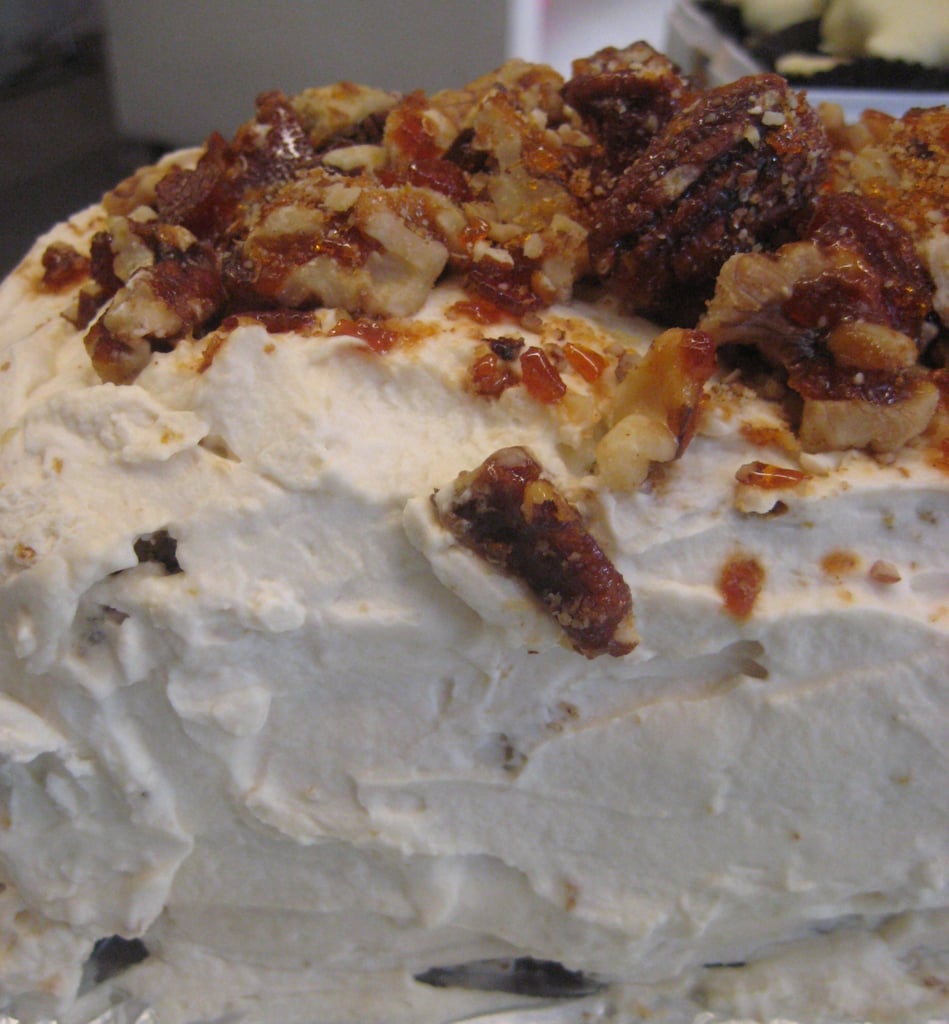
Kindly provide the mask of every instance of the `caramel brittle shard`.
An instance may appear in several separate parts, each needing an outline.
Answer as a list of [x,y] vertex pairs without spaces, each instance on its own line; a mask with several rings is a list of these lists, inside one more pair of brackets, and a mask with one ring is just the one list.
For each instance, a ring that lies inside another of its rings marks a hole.
[[638,641],[633,621],[631,592],[625,580],[586,528],[581,515],[542,474],[541,465],[522,447],[509,447],[493,453],[477,469],[459,475],[449,496],[437,495],[434,503],[441,522],[461,543],[493,565],[522,580],[557,620],[578,651],[591,658],[604,653],[619,657],[633,650]]

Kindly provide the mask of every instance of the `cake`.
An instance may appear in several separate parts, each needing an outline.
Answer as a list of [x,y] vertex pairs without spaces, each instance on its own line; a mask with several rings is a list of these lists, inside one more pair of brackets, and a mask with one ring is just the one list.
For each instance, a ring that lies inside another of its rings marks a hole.
[[548,67],[515,61],[460,90],[400,96],[342,82],[289,97],[268,92],[236,136],[164,158],[42,238],[0,289],[0,994],[12,1020],[88,1020],[115,1006],[159,1021],[444,1021],[544,994],[578,997],[592,1020],[931,1019],[949,1013],[949,414],[946,109],[842,124],[769,73],[704,91],[643,43],[578,60],[568,83]]
[[865,89],[877,95],[888,90],[934,94],[931,103],[944,102],[949,83],[949,20],[941,0],[911,0],[899,6],[884,0],[704,0],[697,6],[708,13],[728,37],[737,41],[751,61],[815,89]]

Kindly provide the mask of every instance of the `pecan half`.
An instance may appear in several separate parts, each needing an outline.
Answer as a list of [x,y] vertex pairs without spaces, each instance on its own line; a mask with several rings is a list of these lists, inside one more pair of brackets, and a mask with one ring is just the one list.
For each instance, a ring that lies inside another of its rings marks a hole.
[[432,501],[441,522],[463,544],[491,564],[522,580],[563,628],[577,650],[590,658],[604,653],[619,657],[632,651],[638,642],[632,618],[632,599],[628,585],[585,526],[580,512],[545,478],[537,461],[522,447],[512,447],[497,451],[475,470],[461,474],[448,495],[437,492]]
[[804,218],[825,170],[830,145],[814,110],[778,76],[767,74],[747,77],[708,92],[669,121],[641,155],[622,173],[610,195],[591,203],[590,255],[595,272],[611,280],[630,308],[679,323],[694,322],[711,292],[719,269],[732,254],[777,244],[794,224]]

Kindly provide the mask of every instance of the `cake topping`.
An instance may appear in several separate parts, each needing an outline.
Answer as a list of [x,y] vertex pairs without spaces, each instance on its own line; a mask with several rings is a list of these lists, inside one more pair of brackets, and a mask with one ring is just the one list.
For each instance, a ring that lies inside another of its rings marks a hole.
[[517,383],[541,405],[564,406],[570,380],[616,394],[609,418],[594,414],[588,426],[599,438],[597,468],[605,485],[626,490],[641,486],[652,465],[681,457],[695,429],[707,382],[720,361],[746,367],[736,350],[750,348],[806,451],[861,447],[890,453],[929,430],[937,404],[949,280],[945,237],[945,113],[911,112],[905,119],[869,118],[853,129],[822,118],[778,76],[765,73],[704,92],[644,42],[578,60],[567,83],[551,68],[514,61],[461,89],[401,96],[347,83],[298,94],[266,93],[231,142],[212,134],[199,156],[134,176],[106,199],[110,221],[93,239],[88,259],[57,244],[46,252],[43,288],[62,289],[88,275],[67,315],[86,331],[86,347],[101,380],[131,383],[153,356],[241,314],[274,316],[281,310],[336,309],[340,324],[381,354],[395,345],[391,317],[411,317],[449,274],[469,295],[446,313],[486,324],[515,321],[536,332],[544,308],[571,297],[578,283],[618,293],[625,309],[676,323],[679,334],[663,335],[638,367],[565,339],[523,346],[514,356],[491,345],[473,352],[461,384],[475,394],[495,399]]
[[562,627],[578,651],[591,658],[604,653],[619,657],[632,651],[638,642],[632,616],[632,599],[628,585],[584,525],[581,515],[543,475],[540,464],[523,448],[515,447],[495,452],[475,470],[461,474],[448,493],[438,492],[433,499],[437,514],[456,539],[495,566],[522,580]]
[[43,278],[44,285],[52,289],[64,288],[86,277],[89,269],[89,260],[77,251],[71,244],[58,242],[48,246],[42,255],[42,264],[44,269]]
[[893,451],[926,430],[938,403],[938,390],[928,371],[918,364],[926,338],[927,313],[931,310],[932,286],[909,235],[876,204],[858,195],[842,193],[821,197],[807,232],[809,240],[792,242],[771,253],[740,254],[729,259],[719,276],[714,297],[699,325],[720,344],[754,344],[770,363],[785,370],[788,387],[803,399],[799,434],[806,451],[822,451],[864,446],[879,451]]
[[627,373],[617,390],[613,405],[611,430],[600,440],[597,449],[597,460],[601,475],[609,486],[619,490],[634,490],[643,482],[653,462],[669,462],[683,453],[694,433],[699,409],[705,399],[705,385],[716,368],[714,344],[710,336],[702,331],[673,328],[656,337],[640,364]]
[[761,75],[710,90],[671,119],[650,141],[643,155],[628,166],[607,196],[592,203],[591,260],[595,271],[611,280],[630,307],[680,325],[695,319],[722,265],[732,254],[771,244],[805,215],[825,171],[829,148],[817,114],[776,75]]

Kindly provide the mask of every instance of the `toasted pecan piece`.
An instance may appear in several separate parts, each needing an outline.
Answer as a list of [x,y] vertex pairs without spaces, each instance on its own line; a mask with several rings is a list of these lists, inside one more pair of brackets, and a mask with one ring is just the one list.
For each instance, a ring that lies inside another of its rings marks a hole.
[[669,462],[682,455],[695,432],[699,410],[704,400],[705,385],[717,367],[714,344],[709,334],[693,329],[670,328],[655,338],[641,362],[629,371],[618,386],[611,411],[611,428],[597,444],[597,463],[601,476],[609,487],[619,490],[634,490],[644,482],[653,463]]

